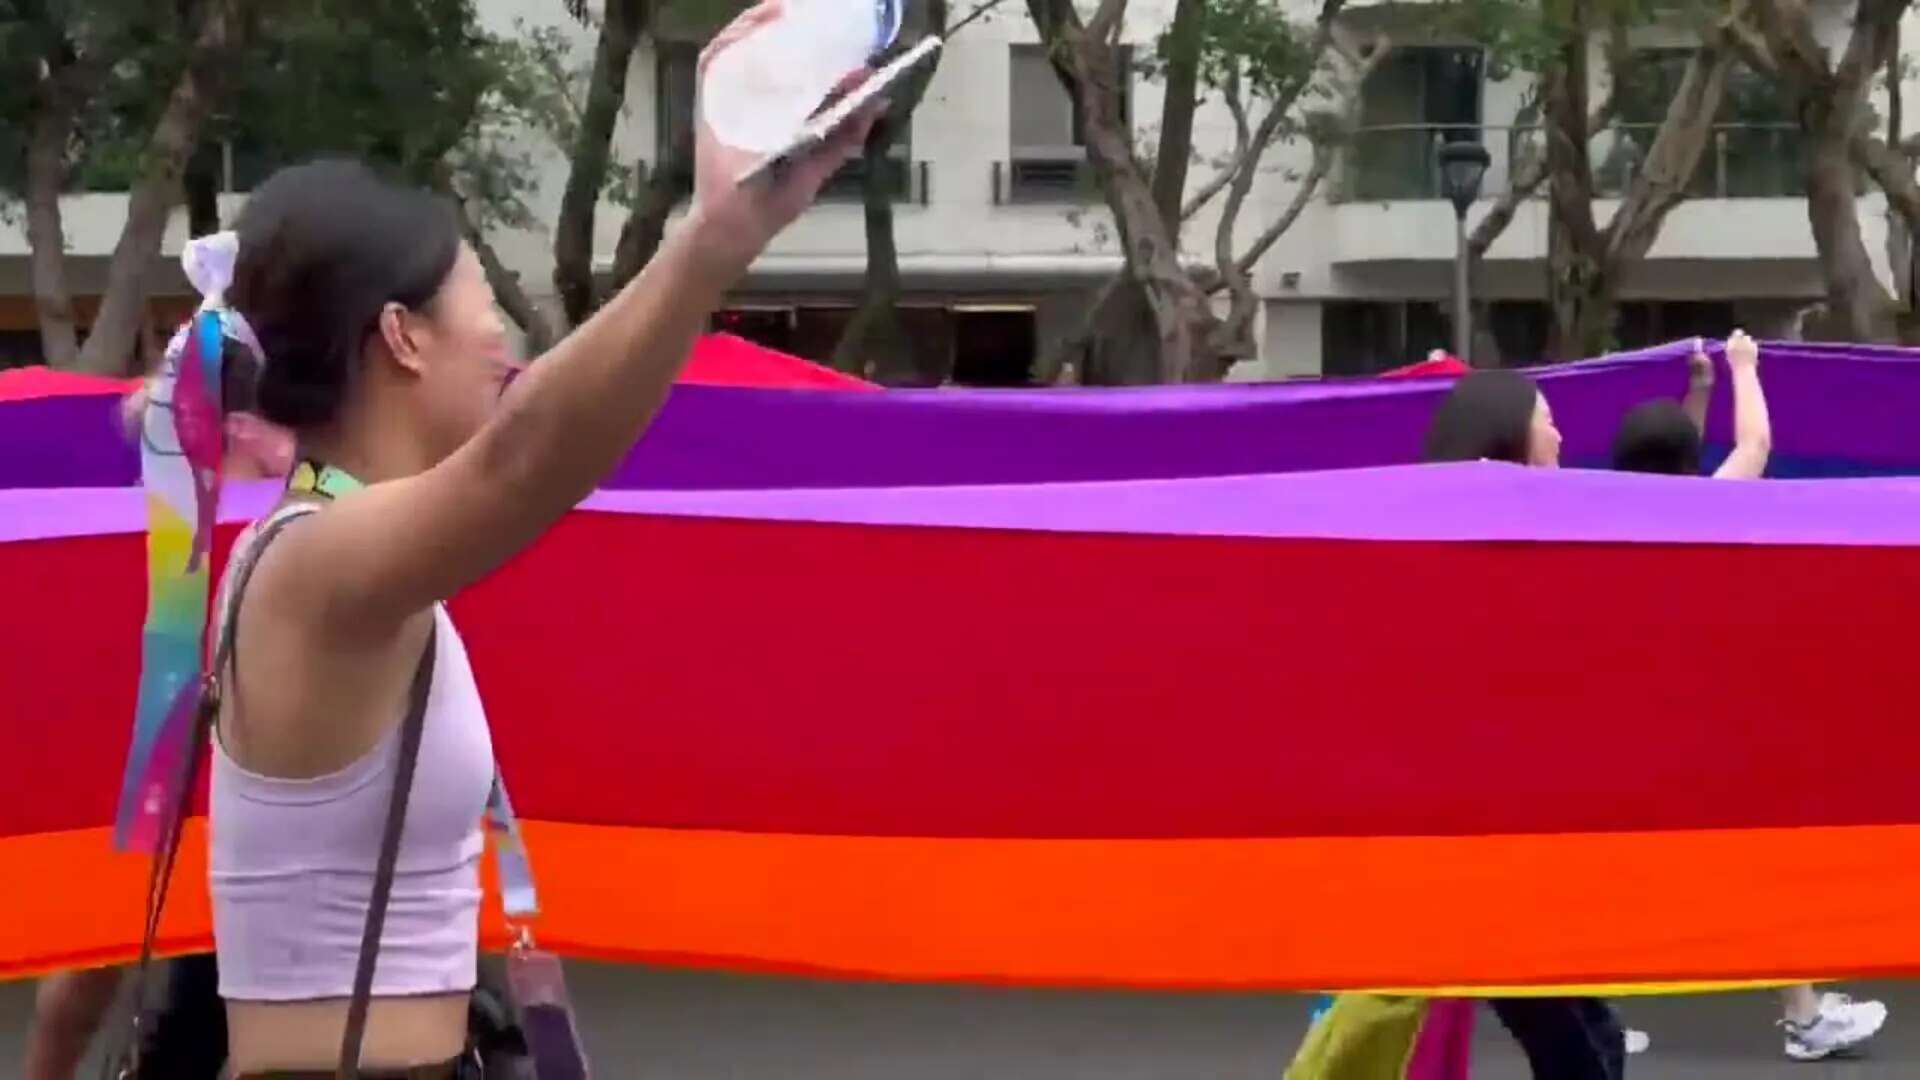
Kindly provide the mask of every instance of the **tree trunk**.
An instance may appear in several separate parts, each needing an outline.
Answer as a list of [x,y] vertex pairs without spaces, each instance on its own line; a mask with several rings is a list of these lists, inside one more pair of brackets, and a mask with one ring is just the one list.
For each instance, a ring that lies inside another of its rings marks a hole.
[[[1912,223],[1893,204],[1890,192],[1887,214],[1887,257],[1893,280],[1893,294],[1906,322],[1912,323],[1916,314],[1914,270],[1914,231]],[[1902,84],[1903,72],[1902,53],[1897,42],[1882,72],[1887,95],[1886,143],[1889,148],[1898,148],[1903,140],[1904,117]],[[1897,159],[1909,180],[1915,171],[1913,159],[1902,153]]]
[[1610,284],[1603,261],[1604,242],[1593,215],[1594,184],[1591,167],[1588,92],[1590,77],[1588,50],[1592,18],[1588,0],[1567,0],[1570,28],[1558,42],[1541,75],[1549,194],[1548,264],[1548,300],[1552,318],[1548,352],[1554,357],[1571,358],[1604,352],[1610,336]]
[[1167,376],[1158,339],[1154,313],[1139,282],[1130,274],[1123,274],[1112,289],[1106,291],[1091,313],[1086,336],[1085,359],[1079,378],[1087,385],[1108,386],[1144,385],[1166,381]]
[[1856,197],[1856,175],[1849,147],[1849,133],[1830,106],[1807,100],[1802,104],[1803,130],[1810,138],[1807,209],[1826,286],[1826,303],[1829,319],[1838,322],[1849,339],[1864,342],[1887,342],[1895,338],[1894,302],[1875,275],[1860,227]]
[[1161,381],[1158,351],[1155,344],[1155,326],[1137,282],[1124,269],[1094,292],[1078,332],[1057,342],[1052,355],[1042,360],[1042,381],[1056,381],[1070,369],[1074,383],[1093,386],[1149,385]]
[[891,132],[876,129],[869,137],[862,156],[865,169],[862,188],[867,257],[862,301],[832,352],[831,365],[838,370],[890,384],[928,385],[915,361],[914,351],[898,315],[901,284],[894,228],[893,193],[886,172]]
[[648,176],[630,208],[616,245],[610,285],[610,292],[616,292],[637,276],[657,252],[664,238],[672,213],[690,188],[693,165],[693,145],[690,137],[670,149],[667,157]]
[[1867,96],[1874,76],[1892,62],[1908,0],[1860,0],[1854,7],[1851,30],[1837,61],[1820,44],[1806,4],[1762,3],[1752,6],[1758,41],[1750,33],[1737,39],[1759,67],[1780,79],[1792,96],[1809,157],[1807,210],[1826,287],[1818,332],[1857,341],[1893,341],[1897,333],[1897,303],[1878,280],[1865,246],[1858,218],[1856,157],[1867,134]]
[[610,0],[605,4],[590,80],[589,94],[576,131],[570,158],[570,169],[555,230],[553,279],[569,324],[580,325],[598,305],[592,268],[596,217],[609,166],[612,134],[625,100],[632,55],[637,44],[645,6],[638,0]]
[[1718,38],[1703,43],[1694,55],[1621,204],[1607,228],[1604,258],[1610,276],[1617,276],[1624,265],[1644,258],[1656,239],[1667,215],[1687,197],[1687,188],[1699,171],[1723,97],[1731,53]]
[[[887,112],[871,132],[863,150],[864,173],[862,190],[867,261],[862,301],[832,353],[832,365],[841,370],[889,384],[938,385],[950,375],[951,356],[935,356],[927,349],[916,349],[898,313],[902,285],[896,237],[890,150],[905,132],[938,66],[938,53],[933,64],[923,65],[895,95]],[[948,12],[946,0],[932,0],[908,6],[899,43],[909,45],[947,28]]]
[[31,279],[44,362],[58,369],[74,368],[79,352],[75,312],[65,273],[65,240],[60,195],[66,179],[66,151],[73,125],[73,101],[60,84],[59,72],[43,77],[36,101],[28,148],[25,196]]
[[220,145],[204,144],[188,158],[183,178],[184,197],[188,215],[189,235],[196,238],[220,231],[218,197],[222,184],[221,168],[223,155]]
[[91,373],[118,374],[129,371],[137,361],[137,347],[145,316],[149,272],[158,254],[170,214],[180,197],[182,173],[220,89],[220,76],[238,42],[241,25],[239,0],[214,0],[208,3],[190,55],[145,150],[142,174],[129,193],[127,218],[107,270],[107,281],[100,307],[79,358],[79,368]]
[[1177,232],[1167,228],[1149,178],[1134,153],[1132,134],[1122,108],[1122,87],[1129,74],[1120,70],[1117,34],[1126,9],[1126,0],[1103,0],[1092,19],[1082,22],[1072,0],[1027,0],[1030,13],[1049,49],[1063,83],[1080,104],[1088,157],[1112,214],[1130,277],[1136,282],[1152,318],[1160,379],[1174,381],[1202,380],[1219,365],[1202,355],[1215,320],[1206,295],[1181,265]]
[[1165,88],[1153,177],[1153,196],[1165,226],[1176,239],[1180,235],[1183,201],[1192,154],[1193,123],[1198,100],[1198,79],[1206,11],[1205,0],[1177,0],[1165,41],[1164,66]]
[[1118,80],[1126,76],[1118,70],[1113,48],[1104,40],[1089,41],[1083,34],[1071,44],[1081,74],[1079,80],[1089,156],[1114,217],[1129,270],[1152,317],[1159,354],[1159,371],[1163,381],[1205,381],[1215,364],[1203,352],[1208,331],[1214,320],[1207,298],[1181,265],[1177,234],[1167,228],[1151,186],[1134,157],[1131,134],[1119,106]]
[[1554,245],[1555,235],[1549,232],[1549,300],[1552,317],[1548,347],[1549,359],[1570,360],[1602,355],[1612,350],[1617,343],[1614,323],[1617,304],[1617,282],[1611,273],[1581,252]]
[[527,292],[518,274],[505,265],[455,181],[452,169],[443,155],[434,165],[430,174],[432,186],[452,205],[462,237],[474,251],[500,308],[523,333],[525,357],[530,360],[544,353],[560,337],[549,315]]
[[469,245],[475,252],[500,307],[523,333],[525,358],[532,360],[541,355],[554,344],[558,336],[549,316],[526,291],[518,274],[508,268],[488,239],[473,221],[464,204],[456,202],[461,230]]

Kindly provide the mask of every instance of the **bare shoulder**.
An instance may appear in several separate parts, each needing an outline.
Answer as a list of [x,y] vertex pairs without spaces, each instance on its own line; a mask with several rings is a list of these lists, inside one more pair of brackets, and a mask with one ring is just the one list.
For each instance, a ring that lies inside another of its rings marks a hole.
[[[237,764],[254,773],[285,779],[313,778],[343,768],[370,751],[400,719],[405,691],[434,618],[430,608],[382,630],[330,617],[323,607],[337,591],[326,587],[326,577],[337,572],[314,539],[325,533],[311,526],[333,511],[320,506],[282,525],[265,545],[247,553],[255,559],[230,628],[234,638],[221,719],[222,745]],[[238,588],[247,569],[237,561],[227,588]]]

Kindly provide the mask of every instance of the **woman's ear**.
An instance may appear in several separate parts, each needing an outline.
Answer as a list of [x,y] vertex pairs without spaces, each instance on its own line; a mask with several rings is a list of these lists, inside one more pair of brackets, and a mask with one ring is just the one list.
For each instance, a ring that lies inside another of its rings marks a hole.
[[402,367],[417,374],[421,369],[420,351],[412,330],[412,313],[401,304],[390,302],[381,309],[377,324],[382,342],[390,356]]

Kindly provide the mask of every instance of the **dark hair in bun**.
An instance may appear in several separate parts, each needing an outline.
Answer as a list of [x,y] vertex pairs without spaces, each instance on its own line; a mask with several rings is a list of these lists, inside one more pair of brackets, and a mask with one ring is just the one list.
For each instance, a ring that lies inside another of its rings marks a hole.
[[1475,371],[1459,380],[1434,415],[1425,440],[1423,460],[1429,462],[1456,462],[1488,460],[1527,464],[1531,425],[1540,392],[1529,379],[1510,370]]
[[274,423],[300,432],[333,423],[358,372],[363,346],[387,303],[423,310],[438,293],[456,261],[462,237],[451,206],[428,193],[388,183],[361,163],[322,161],[281,170],[251,195],[237,222],[240,252],[226,300],[249,321],[266,355],[263,368],[230,343],[227,358],[252,374],[250,394],[228,382],[226,407],[247,409]]

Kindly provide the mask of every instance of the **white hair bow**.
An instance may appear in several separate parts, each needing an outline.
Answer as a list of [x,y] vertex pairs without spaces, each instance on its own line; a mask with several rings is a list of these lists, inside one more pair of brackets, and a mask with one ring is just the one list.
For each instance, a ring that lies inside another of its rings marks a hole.
[[[199,311],[219,313],[224,336],[237,341],[249,348],[261,364],[267,360],[253,329],[245,316],[228,305],[225,293],[231,285],[239,253],[239,239],[236,232],[224,231],[192,239],[186,245],[181,257],[182,266],[189,281],[202,298]],[[190,319],[170,340],[166,353],[168,360],[177,359],[185,345],[192,323]]]

